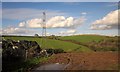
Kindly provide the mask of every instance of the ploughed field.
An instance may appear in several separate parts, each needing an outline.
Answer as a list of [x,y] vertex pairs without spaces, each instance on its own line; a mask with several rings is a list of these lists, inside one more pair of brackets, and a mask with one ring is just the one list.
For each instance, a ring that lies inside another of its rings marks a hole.
[[[90,53],[66,53],[56,54],[51,57],[52,58],[47,61],[40,64],[39,67],[40,65],[49,64],[53,64],[57,63],[61,64],[65,64],[68,66],[64,69],[67,70],[118,70],[118,53],[116,52],[94,52]],[[71,59],[70,60],[70,61],[67,60]]]

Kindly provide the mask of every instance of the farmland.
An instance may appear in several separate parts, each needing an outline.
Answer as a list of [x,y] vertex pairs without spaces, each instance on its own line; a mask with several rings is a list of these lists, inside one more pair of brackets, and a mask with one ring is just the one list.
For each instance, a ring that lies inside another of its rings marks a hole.
[[75,36],[68,36],[60,37],[60,40],[64,41],[68,41],[74,43],[85,46],[91,49],[91,50],[98,51],[118,51],[118,46],[119,42],[118,41],[118,37],[111,37],[107,36],[93,35],[77,35]]
[[71,40],[83,43],[92,42],[93,41],[98,42],[104,39],[105,40],[110,39],[114,39],[114,37],[105,36],[97,35],[77,35],[75,36],[66,36],[60,37],[60,39],[65,40]]
[[10,39],[18,41],[18,40],[22,40],[35,41],[39,44],[42,49],[49,49],[47,48],[56,49],[62,49],[66,52],[86,52],[101,51],[118,51],[118,46],[119,42],[118,41],[118,37],[101,36],[99,36],[101,35],[77,35],[73,36],[56,36],[52,37],[52,38],[48,36],[47,38],[36,37],[32,36],[7,36],[3,37],[6,39]]
[[[53,48],[53,49],[57,48],[61,48],[67,52],[74,51],[74,50],[77,51],[75,50],[79,51],[83,51],[86,52],[84,51],[88,52],[91,51],[89,52],[93,51],[88,48],[84,46],[76,44],[69,42],[62,41],[58,40],[48,39],[44,39],[36,37],[19,37],[15,36],[17,37],[13,37],[9,36],[11,37],[5,37],[3,38],[8,39],[17,40],[15,41],[20,40],[24,40],[35,41],[43,48]],[[40,44],[44,43],[43,44],[43,45]]]
[[[118,38],[116,37],[101,36],[97,35],[77,35],[75,36],[55,36],[51,38],[50,37],[44,38],[40,37],[28,36],[3,36],[2,38],[6,40],[9,39],[17,41],[24,40],[32,41],[36,41],[42,49],[61,49],[65,51],[65,53],[53,54],[51,57],[43,59],[43,61],[42,62],[42,58],[36,58],[28,61],[31,62],[26,65],[29,69],[29,64],[31,67],[31,63],[36,67],[33,67],[33,65],[31,69],[35,69],[35,68],[45,64],[52,64],[56,63],[63,64],[67,64],[67,60],[70,59],[72,62],[72,64],[68,66],[65,70],[117,70],[118,68],[118,52],[117,54],[118,48]],[[79,64],[77,67],[76,64]],[[105,62],[105,66],[104,64]]]

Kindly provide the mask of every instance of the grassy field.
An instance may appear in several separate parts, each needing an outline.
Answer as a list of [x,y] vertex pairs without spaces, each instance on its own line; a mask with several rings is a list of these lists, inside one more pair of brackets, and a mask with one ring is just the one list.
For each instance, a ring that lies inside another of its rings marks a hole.
[[[55,49],[62,49],[66,52],[70,52],[68,53],[62,53],[61,58],[59,57],[61,56],[56,56],[59,58],[57,58],[58,60],[62,58],[65,59],[62,57],[66,55],[64,54],[66,54],[67,58],[69,56],[74,60],[76,60],[73,62],[78,62],[74,64],[80,63],[85,60],[89,61],[85,63],[91,62],[89,63],[92,64],[93,68],[97,67],[96,65],[100,63],[101,67],[104,66],[103,61],[107,62],[105,63],[110,62],[110,63],[107,64],[110,64],[111,62],[112,59],[115,60],[117,59],[113,59],[117,57],[113,56],[113,54],[110,54],[115,52],[108,52],[109,53],[108,54],[104,54],[104,53],[108,53],[107,52],[108,51],[114,51],[109,49],[114,49],[114,47],[119,46],[115,44],[119,41],[118,40],[117,37],[100,36],[98,35],[77,35],[75,36],[69,36],[57,37],[56,35],[57,39],[53,38],[49,39],[49,38],[48,36],[45,40],[45,38],[25,36],[3,36],[5,40],[6,39],[10,39],[18,41],[18,40],[22,40],[35,41],[39,44],[42,49],[50,48]],[[17,68],[14,70],[16,70],[15,72],[21,71],[23,72],[27,72],[23,70],[26,70],[33,67],[38,64],[48,60],[50,58],[34,58],[27,60],[25,63],[21,64],[20,68],[18,64],[18,66],[14,67]],[[104,55],[97,55],[99,52],[96,51],[103,51],[103,53]],[[82,54],[77,54],[78,53],[83,53],[85,52],[86,54],[80,55]],[[94,54],[90,57],[88,58],[92,53],[96,53]],[[111,58],[110,61],[107,61],[108,58],[109,60],[109,56]],[[100,58],[104,60],[99,60],[100,56],[102,57]],[[54,61],[53,59],[53,62],[56,62],[56,57]],[[115,64],[114,66],[109,65],[111,66],[111,68],[115,66],[116,68]],[[86,52],[91,53],[89,54],[86,53]],[[77,53],[75,54],[71,54],[73,53]],[[91,63],[92,61],[93,63],[93,64]],[[96,64],[94,63],[95,61],[96,63]],[[105,58],[106,56],[106,60]],[[79,59],[77,58],[81,58]],[[69,41],[66,41],[67,40]],[[71,57],[72,56],[74,57]],[[82,61],[81,59],[82,58]],[[96,60],[93,60],[94,59]],[[79,61],[76,61],[77,60]]]
[[111,39],[112,37],[105,36],[95,35],[77,35],[75,36],[66,36],[60,37],[60,39],[65,40],[72,40],[78,42],[85,43],[94,41],[97,42],[104,39]]
[[[37,37],[33,37],[21,36],[6,36],[3,38],[8,39],[19,40],[23,40],[36,41],[42,48],[42,49],[46,48],[50,48],[57,49],[55,48],[60,49],[58,48],[62,49],[67,52],[72,52],[70,51],[74,52],[72,51],[79,52],[92,52],[93,51],[90,47],[85,45],[85,44],[89,45],[91,43],[92,44],[96,42],[100,43],[100,41],[103,41],[104,44],[102,45],[106,44],[104,42],[104,40],[108,40],[113,39],[114,40],[118,38],[116,37],[103,36],[97,35],[78,35],[74,36],[67,36],[57,37],[61,40],[51,39],[46,38],[48,39],[46,39]],[[79,43],[79,42],[83,44],[78,44],[68,41],[63,41],[65,40],[69,40],[74,41]]]
[[12,36],[8,36],[3,38],[8,39],[17,40],[15,41],[20,40],[24,40],[35,41],[43,48],[51,48],[55,49],[56,48],[60,48],[67,52],[75,51],[78,52],[91,52],[93,51],[85,46],[80,45],[69,42],[62,41],[58,40],[48,39],[44,39],[36,37],[21,37],[17,36],[13,37]]
[[118,51],[118,37],[117,36],[115,37],[104,36],[96,35],[77,35],[75,36],[67,36],[59,37],[60,40],[65,41],[73,42],[74,43],[85,46],[94,51]]

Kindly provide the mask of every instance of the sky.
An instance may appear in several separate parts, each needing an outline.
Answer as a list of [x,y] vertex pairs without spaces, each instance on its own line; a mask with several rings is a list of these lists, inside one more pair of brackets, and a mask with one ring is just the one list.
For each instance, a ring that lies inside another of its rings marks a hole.
[[119,0],[0,0],[3,2],[119,2]]
[[[47,35],[60,35],[64,36],[69,35],[88,34],[92,34],[107,35],[118,35],[118,11],[119,11],[117,2],[2,2],[2,8],[0,11],[2,10],[2,28],[0,32],[1,33],[5,35],[29,35],[34,36],[32,35],[37,34],[41,35],[42,34],[42,30],[43,24],[46,24]],[[43,12],[47,13],[46,14],[46,22],[43,22]]]

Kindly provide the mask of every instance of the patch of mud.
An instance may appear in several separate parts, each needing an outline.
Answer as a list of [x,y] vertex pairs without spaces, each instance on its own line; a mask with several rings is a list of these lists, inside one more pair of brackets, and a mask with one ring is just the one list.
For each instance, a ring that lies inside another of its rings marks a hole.
[[66,66],[65,70],[118,70],[118,53],[116,52],[94,52],[90,53],[64,53],[52,55],[54,56],[48,61],[43,63],[46,64],[52,64],[57,63],[64,64],[68,64],[68,57],[70,60],[70,64],[67,66]]
[[67,64],[60,64],[56,63],[54,64],[46,64],[34,69],[35,70],[64,70],[64,69],[66,65]]

